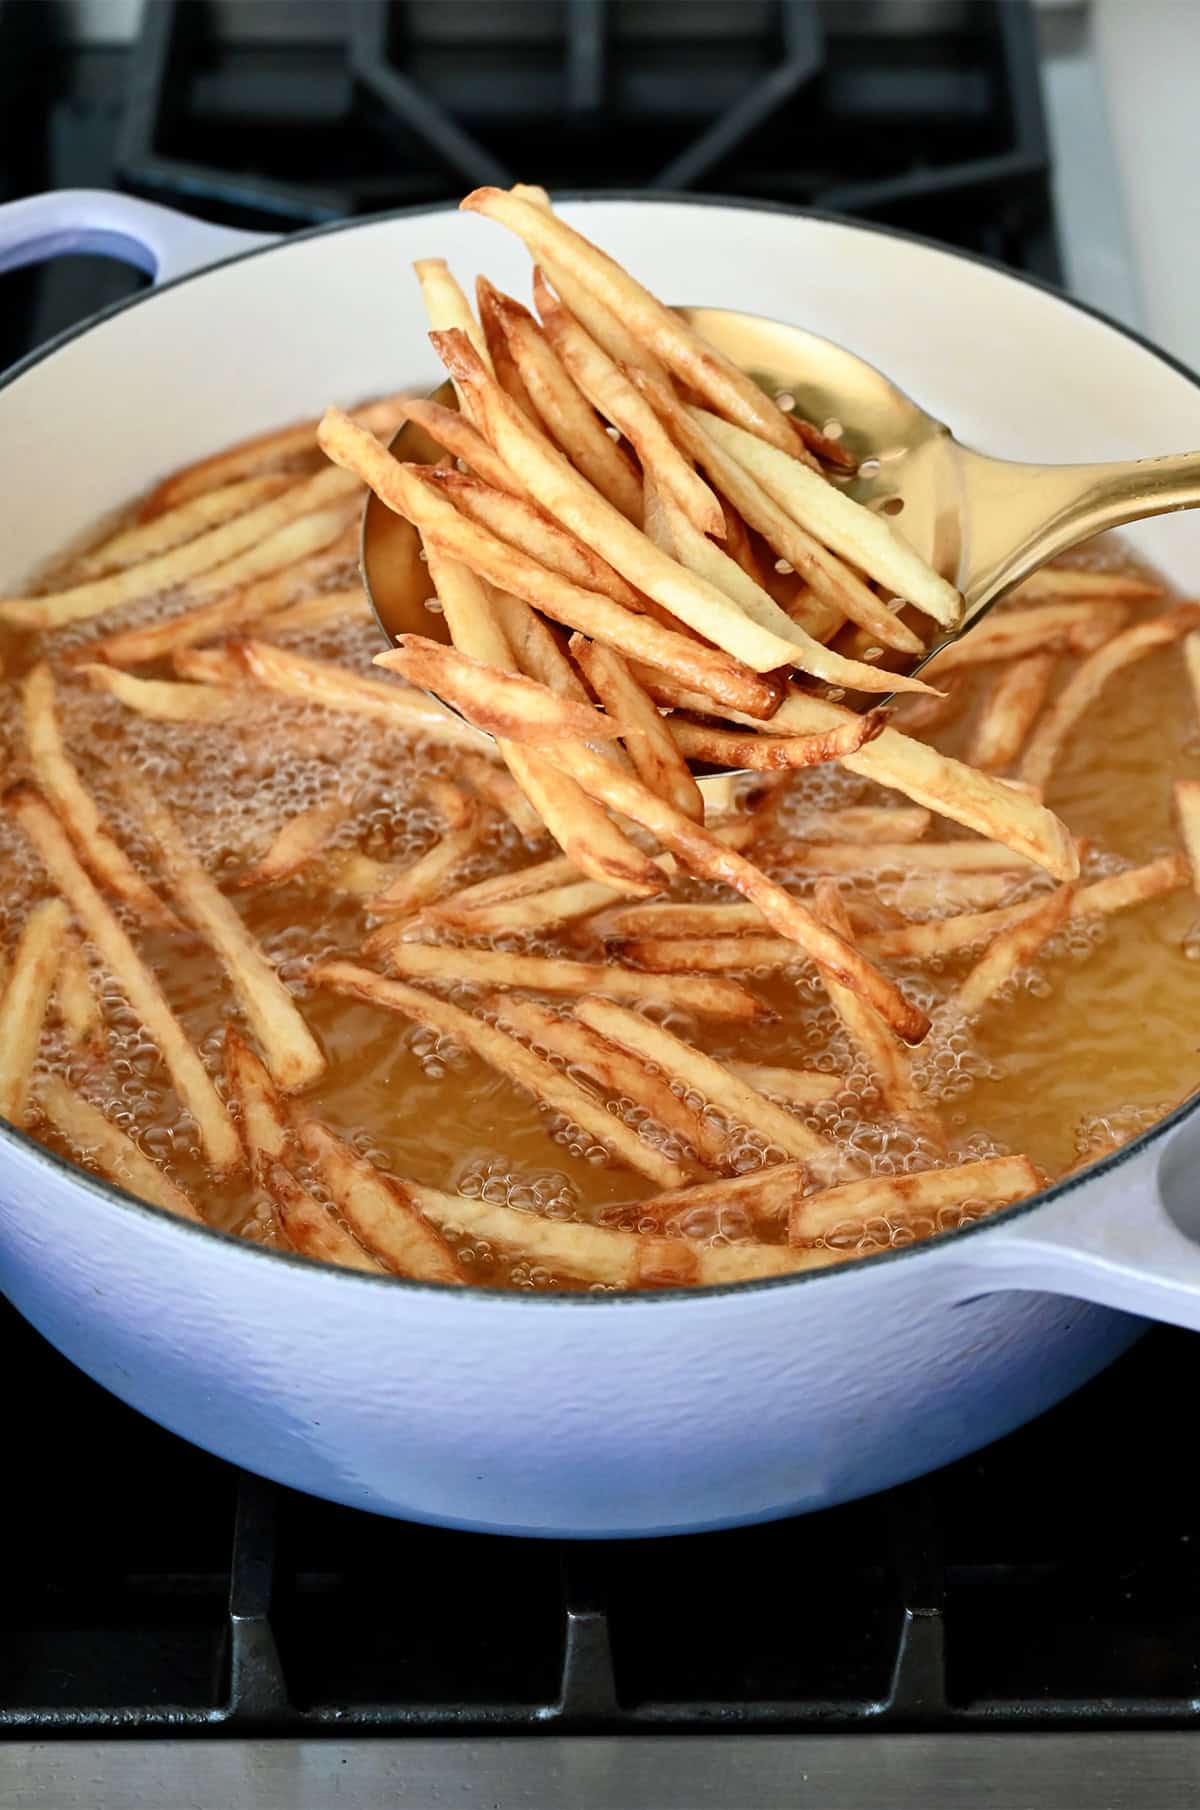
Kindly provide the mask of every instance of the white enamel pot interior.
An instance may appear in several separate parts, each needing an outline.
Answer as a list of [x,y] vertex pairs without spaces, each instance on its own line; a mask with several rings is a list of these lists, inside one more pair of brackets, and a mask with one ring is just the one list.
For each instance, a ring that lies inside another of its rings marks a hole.
[[[1092,1170],[966,1232],[839,1270],[719,1291],[623,1297],[506,1295],[405,1284],[323,1269],[167,1218],[51,1157],[21,1133],[0,1130],[0,1280],[15,1306],[61,1350],[115,1393],[191,1441],[297,1488],[384,1513],[498,1532],[586,1537],[663,1533],[753,1521],[828,1505],[917,1475],[995,1438],[1059,1400],[1123,1350],[1148,1315],[1200,1327],[1200,1254],[1194,1241],[1200,1120],[1189,1106]],[[220,256],[230,260],[131,303],[36,355],[0,384],[0,428],[6,459],[0,581],[10,588],[57,548],[176,464],[328,403],[437,379],[409,261],[433,253],[523,293],[529,279],[524,254],[498,228],[443,208],[328,229],[266,247],[118,197],[73,193],[0,208],[0,268],[63,249],[106,249],[170,277]],[[667,297],[759,311],[841,340],[878,364],[968,441],[1012,458],[1090,459],[1154,454],[1200,444],[1200,392],[1195,379],[1140,342],[1043,288],[918,241],[838,221],[716,202],[593,198],[562,210]],[[1200,520],[1178,515],[1134,531],[1139,546],[1181,582],[1200,572]]]

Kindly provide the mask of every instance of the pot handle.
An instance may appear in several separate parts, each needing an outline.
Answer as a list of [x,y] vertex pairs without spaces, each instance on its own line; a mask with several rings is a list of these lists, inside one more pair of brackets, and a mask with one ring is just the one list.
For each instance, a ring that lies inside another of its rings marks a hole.
[[1059,1199],[964,1242],[959,1255],[968,1261],[970,1280],[963,1297],[1005,1288],[1048,1291],[1200,1331],[1200,1114],[1192,1104],[1181,1124],[1166,1132],[1147,1160],[1134,1157],[1103,1174],[1082,1173]]
[[113,257],[143,270],[156,282],[167,282],[238,253],[271,243],[276,236],[215,226],[146,201],[108,191],[79,189],[40,194],[0,205],[0,273],[63,255],[80,253]]

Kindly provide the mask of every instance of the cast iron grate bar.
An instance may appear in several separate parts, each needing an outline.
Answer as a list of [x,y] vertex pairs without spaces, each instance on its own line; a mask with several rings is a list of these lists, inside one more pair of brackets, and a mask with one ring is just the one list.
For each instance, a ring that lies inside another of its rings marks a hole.
[[889,1717],[922,1722],[944,1720],[947,1708],[945,1637],[946,1582],[939,1502],[935,1488],[923,1479],[890,1493],[888,1527],[902,1616],[898,1646],[887,1706]]
[[564,1549],[562,1567],[564,1622],[564,1649],[562,1679],[558,1711],[563,1720],[575,1724],[611,1723],[619,1714],[607,1605],[606,1560],[601,1549],[574,1543]]
[[285,1678],[270,1618],[276,1565],[278,1493],[276,1485],[244,1472],[239,1475],[234,1516],[228,1608],[228,1678],[227,1713],[230,1721],[271,1723],[287,1715],[291,1708]]

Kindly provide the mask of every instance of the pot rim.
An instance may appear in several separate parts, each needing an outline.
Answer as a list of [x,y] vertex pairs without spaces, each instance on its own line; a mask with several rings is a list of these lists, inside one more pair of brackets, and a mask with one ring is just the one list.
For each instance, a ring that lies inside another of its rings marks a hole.
[[[832,1267],[719,1285],[597,1293],[469,1287],[342,1269],[250,1241],[206,1223],[181,1219],[48,1149],[26,1131],[0,1120],[0,1153],[11,1144],[94,1196],[157,1222],[169,1221],[186,1236],[211,1240],[250,1259],[289,1265],[328,1286],[415,1291],[464,1302],[482,1296],[495,1305],[586,1308],[649,1307],[662,1302],[706,1301],[715,1297],[828,1283],[947,1250],[1062,1199],[1094,1180],[1107,1176],[1161,1142],[1200,1110],[1200,1087],[1166,1115],[1125,1144],[1035,1194],[961,1228]],[[911,231],[828,211],[763,200],[666,190],[576,189],[560,194],[563,201],[645,202],[732,209],[806,219],[904,242],[985,269],[1005,281],[1030,287],[1097,321],[1150,354],[1200,390],[1200,374],[1142,334],[1042,278],[1009,269],[995,260]],[[272,254],[296,242],[425,215],[457,211],[455,204],[437,201],[322,223],[238,252],[111,304],[55,336],[0,373],[0,392],[63,347],[117,315],[228,266]]]

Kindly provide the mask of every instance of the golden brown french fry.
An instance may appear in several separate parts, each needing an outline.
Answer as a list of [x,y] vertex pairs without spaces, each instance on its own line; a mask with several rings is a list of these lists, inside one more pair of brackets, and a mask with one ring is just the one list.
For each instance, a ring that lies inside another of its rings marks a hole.
[[590,548],[585,546],[526,498],[508,494],[472,476],[442,468],[429,468],[424,479],[450,500],[461,513],[572,582],[607,596],[624,607],[640,611],[643,607],[637,592]]
[[73,568],[77,581],[104,576],[166,551],[280,493],[298,479],[280,473],[242,478],[197,496],[165,512],[121,530],[90,550]]
[[1074,889],[1068,885],[1059,888],[1042,900],[1018,922],[995,936],[984,954],[950,996],[945,1008],[947,1012],[965,1018],[974,1017],[1019,971],[1030,963],[1046,943],[1063,927],[1069,916]]
[[672,1005],[684,1010],[734,1021],[751,1022],[771,1016],[767,1008],[738,984],[698,975],[653,976],[626,971],[612,964],[584,963],[570,959],[406,941],[407,925],[387,925],[373,932],[363,946],[368,958],[383,960],[393,972],[407,979],[475,984],[576,996],[595,993]]
[[457,328],[464,332],[487,367],[491,370],[491,361],[486,339],[463,291],[449,270],[446,261],[440,258],[428,258],[414,261],[413,268],[419,282],[430,325],[434,329]]
[[[949,953],[987,941],[1018,923],[1042,903],[1041,898],[991,910],[979,911],[863,936],[862,946],[878,959],[923,958]],[[1068,914],[1071,921],[1109,915],[1171,892],[1189,883],[1190,873],[1187,857],[1177,853],[1076,888]]]
[[316,963],[310,972],[310,982],[402,1015],[451,1038],[576,1125],[606,1148],[617,1161],[644,1174],[662,1186],[681,1186],[686,1172],[641,1138],[625,1122],[613,1116],[597,1098],[511,1036],[454,1005],[420,989],[384,977],[346,961],[329,960]]
[[537,421],[538,417],[505,334],[501,310],[501,292],[483,275],[476,278],[476,300],[479,317],[493,373],[503,389],[531,420]]
[[480,750],[488,746],[483,736],[421,692],[399,684],[355,673],[337,664],[312,658],[252,638],[229,644],[246,675],[261,687],[329,709],[367,717],[395,729],[448,745]]
[[55,985],[55,995],[58,1013],[71,1045],[75,1050],[96,1052],[104,1044],[104,1027],[102,1007],[83,948],[75,934],[69,930],[61,941],[61,955]]
[[[563,697],[576,700],[592,708],[593,699],[577,668],[565,651],[557,630],[524,600],[504,591],[492,588],[489,593],[491,606],[512,651],[515,668]],[[590,740],[604,757],[632,771],[628,755],[618,741]]]
[[408,419],[439,446],[452,455],[461,467],[466,467],[489,486],[523,498],[524,489],[483,436],[462,414],[433,400],[410,398],[407,407]]
[[100,1110],[53,1073],[40,1078],[36,1091],[36,1102],[48,1121],[76,1149],[80,1160],[143,1201],[200,1224],[203,1216],[183,1191],[121,1130],[109,1121]]
[[574,1017],[563,1018],[535,1001],[500,993],[486,1002],[506,1027],[527,1038],[535,1050],[563,1057],[569,1070],[579,1068],[612,1095],[623,1096],[643,1108],[662,1127],[695,1151],[695,1159],[682,1159],[700,1170],[720,1165],[728,1142],[725,1129],[674,1093],[662,1076],[646,1068],[639,1059],[604,1039]]
[[84,786],[65,749],[57,712],[55,679],[49,666],[44,660],[32,669],[22,685],[23,723],[33,777],[62,820],[75,845],[103,886],[128,905],[143,922],[167,928],[180,928],[179,921],[142,876],[116,841],[90,792]]
[[507,817],[515,829],[525,838],[543,837],[546,833],[544,825],[510,774],[500,765],[484,756],[460,752],[456,758],[456,771],[482,800]]
[[733,1075],[745,1081],[759,1092],[792,1106],[801,1107],[819,1103],[835,1096],[843,1085],[843,1076],[826,1072],[727,1059],[724,1065]]
[[285,1239],[297,1253],[317,1261],[372,1274],[386,1274],[385,1265],[359,1244],[328,1208],[316,1201],[281,1162],[271,1161],[264,1166],[262,1180],[273,1202],[279,1226]]
[[684,1188],[662,1192],[647,1200],[601,1209],[600,1223],[633,1222],[651,1235],[669,1229],[671,1234],[700,1236],[712,1226],[712,1213],[734,1210],[757,1226],[770,1227],[786,1216],[794,1200],[800,1197],[811,1179],[807,1162],[793,1160],[745,1172],[740,1175],[692,1184]]
[[408,916],[442,897],[460,864],[478,847],[484,823],[474,806],[464,821],[446,832],[432,848],[389,880],[388,884],[370,897],[370,910],[376,917]]
[[726,527],[720,501],[670,439],[644,396],[551,291],[539,268],[534,271],[534,298],[548,340],[588,400],[632,445],[643,468],[661,488],[673,496],[697,530],[724,538]]
[[1069,598],[1099,598],[1132,601],[1148,600],[1162,595],[1163,588],[1160,583],[1137,578],[1130,574],[1055,567],[1044,567],[1024,581],[1011,595],[1021,602]]
[[[326,470],[269,500],[169,551],[113,574],[40,597],[15,597],[0,601],[0,619],[17,628],[54,629],[195,581],[192,595],[202,592],[201,578],[219,568],[224,574],[221,589],[239,579],[227,577],[236,559],[254,562],[259,572],[272,568],[269,563],[278,551],[278,566],[292,557],[279,538],[281,531],[294,528],[301,518],[335,516],[329,505],[348,502],[355,489],[351,473]],[[340,522],[334,521],[334,532],[340,531]]]
[[49,1001],[59,968],[63,940],[71,917],[62,899],[47,899],[34,907],[24,922],[0,1005],[0,1119],[17,1126],[24,1124],[33,1071]]
[[236,885],[241,889],[270,885],[293,876],[324,848],[350,814],[349,801],[336,797],[296,813],[283,824],[261,857],[245,869],[237,878]]
[[852,754],[884,732],[889,712],[880,709],[849,716],[845,722],[825,731],[795,736],[735,731],[672,717],[668,731],[682,756],[738,770],[779,771],[822,764]]
[[[320,457],[316,442],[316,419],[250,438],[170,475],[151,492],[139,512],[139,520],[146,521],[197,496],[239,478],[272,470],[307,456],[314,465]],[[352,411],[352,418],[369,431],[388,438],[403,422],[408,411],[408,398],[393,395]]]
[[992,612],[935,656],[924,670],[941,680],[949,672],[990,662],[1008,660],[1041,653],[1091,654],[1122,626],[1128,613],[1122,604],[1098,599],[1037,605],[1025,608]]
[[497,297],[498,314],[512,357],[534,409],[533,420],[562,450],[577,471],[629,521],[641,525],[641,483],[626,455],[605,431],[594,410],[530,313],[510,296]]
[[353,620],[370,621],[374,613],[360,582],[350,586],[324,592],[272,611],[256,623],[259,635],[265,636],[302,631],[310,631]]
[[554,753],[575,779],[612,808],[648,829],[690,874],[729,885],[758,906],[773,929],[795,941],[808,957],[872,1001],[905,1041],[919,1042],[929,1027],[926,1014],[905,999],[895,986],[856,951],[824,927],[802,903],[771,881],[748,860],[654,795],[636,780],[607,765],[577,745],[561,745]]
[[296,1091],[314,1082],[325,1070],[325,1058],[288,991],[235,910],[200,863],[167,810],[142,783],[125,780],[128,792],[156,847],[162,868],[180,909],[198,933],[208,941],[224,967],[247,1020],[262,1049],[273,1080],[286,1092]]
[[847,1183],[793,1202],[789,1213],[789,1243],[802,1245],[865,1225],[868,1220],[883,1219],[894,1225],[905,1226],[948,1209],[968,1206],[992,1210],[1034,1194],[1044,1183],[1034,1164],[1024,1155],[997,1158],[899,1176],[878,1176]]
[[117,632],[83,646],[80,656],[124,667],[145,664],[263,621],[352,560],[357,546],[358,529],[349,523],[331,542],[291,565],[221,597],[143,626]]
[[399,673],[414,685],[431,690],[478,727],[501,739],[537,745],[580,736],[599,740],[614,739],[624,732],[624,724],[601,715],[594,708],[563,697],[514,670],[504,670],[420,635],[400,635],[397,646],[375,655],[373,663]]
[[1185,663],[1197,719],[1200,721],[1200,631],[1193,631],[1184,638],[1183,648]]
[[243,1160],[240,1142],[227,1111],[202,1062],[167,1003],[157,981],[143,963],[126,934],[80,864],[60,823],[44,800],[30,785],[19,785],[8,792],[3,801],[36,851],[53,884],[63,896],[80,926],[163,1057],[180,1100],[194,1118],[210,1164],[221,1172],[237,1168]]
[[232,1024],[225,1029],[224,1068],[227,1090],[238,1111],[240,1127],[254,1177],[262,1186],[268,1167],[273,1163],[288,1163],[293,1142],[293,1132],[285,1105],[266,1067]]
[[1177,640],[1200,625],[1200,603],[1179,604],[1158,616],[1140,621],[1109,640],[1082,663],[1047,708],[1028,743],[1018,769],[1020,779],[1041,791],[1045,789],[1065,740],[1082,715],[1091,707],[1112,675]]
[[570,642],[571,651],[610,718],[621,726],[622,738],[636,774],[644,783],[696,822],[704,822],[704,803],[701,793],[657,706],[650,700],[617,650],[575,635]]
[[1174,802],[1184,845],[1191,867],[1193,887],[1200,895],[1200,780],[1180,778],[1174,782]]
[[542,257],[537,262],[560,299],[593,339],[619,367],[642,371],[665,384],[668,380],[667,369],[622,318],[601,302],[552,258]]
[[1002,772],[1018,759],[1045,701],[1057,662],[1054,652],[1034,652],[1016,660],[997,673],[984,699],[968,750],[969,764],[987,772]]
[[88,662],[77,669],[94,689],[107,692],[137,714],[155,720],[175,722],[200,721],[225,721],[237,711],[239,703],[236,693],[225,688],[182,682],[141,679],[116,667]]
[[307,1119],[298,1125],[299,1141],[317,1169],[333,1201],[356,1237],[394,1273],[413,1279],[459,1285],[465,1280],[462,1269],[443,1236],[410,1202],[404,1190],[321,1123]]
[[822,1179],[851,1172],[853,1166],[846,1156],[804,1123],[709,1056],[682,1041],[665,1028],[610,1000],[587,996],[576,1008],[576,1016],[593,1030],[696,1090],[724,1117],[751,1130],[785,1154],[805,1162]]

